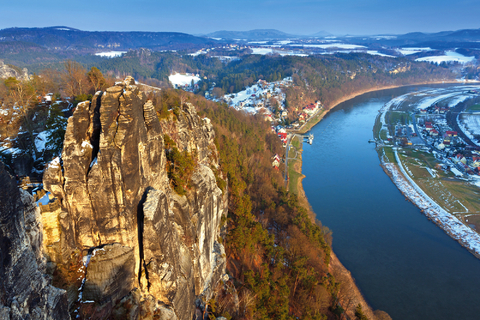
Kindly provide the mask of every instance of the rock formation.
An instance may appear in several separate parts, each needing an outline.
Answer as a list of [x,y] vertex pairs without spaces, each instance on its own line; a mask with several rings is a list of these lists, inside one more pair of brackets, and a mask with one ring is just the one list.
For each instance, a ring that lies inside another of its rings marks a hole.
[[[82,284],[77,283],[80,294],[77,300],[73,289],[68,301],[73,309],[75,300],[106,306],[113,310],[124,300],[136,296],[153,301],[153,312],[163,318],[192,319],[195,308],[195,299],[209,299],[213,287],[225,274],[225,257],[222,244],[216,241],[221,237],[221,218],[226,215],[227,197],[218,187],[212,168],[218,167],[216,149],[213,142],[214,132],[208,121],[200,119],[192,105],[184,103],[170,121],[160,121],[153,105],[135,85],[133,78],[129,77],[123,82],[95,95],[92,101],[78,104],[73,116],[69,118],[61,160],[57,158],[50,163],[44,174],[44,186],[54,197],[49,205],[43,208],[42,219],[44,223],[46,251],[50,260],[57,266],[56,275],[61,274],[67,283],[81,272]],[[180,196],[171,188],[166,169],[166,154],[163,134],[168,134],[176,143],[178,148],[196,156],[196,166],[185,196]],[[130,318],[138,318],[140,313],[128,311]],[[81,266],[79,271],[67,270],[67,266]]]
[[69,319],[66,291],[50,286],[50,279],[45,275],[46,263],[42,250],[42,228],[40,212],[31,195],[17,187],[16,181],[6,172],[4,166],[0,162],[0,184],[3,188],[0,197],[0,319]]
[[20,80],[24,80],[29,79],[28,71],[25,67],[21,73],[18,68],[18,70],[9,66],[5,64],[3,60],[0,60],[0,79],[5,79],[10,77],[14,77]]

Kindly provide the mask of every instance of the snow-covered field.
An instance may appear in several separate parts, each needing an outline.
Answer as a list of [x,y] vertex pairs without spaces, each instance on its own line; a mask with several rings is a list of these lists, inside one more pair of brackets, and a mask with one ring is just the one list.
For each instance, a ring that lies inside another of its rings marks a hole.
[[375,50],[367,50],[366,53],[373,55],[377,55],[382,56],[395,58],[395,56],[384,54],[379,52]]
[[278,54],[282,56],[288,56],[292,55],[297,56],[308,56],[308,54],[301,53],[297,53],[293,51],[275,50],[277,49],[267,48],[251,48],[252,52],[253,50],[252,54],[266,55],[269,54]]
[[480,134],[480,116],[478,115],[465,115],[465,123],[469,130],[472,134]]
[[404,48],[398,49],[396,50],[404,55],[408,55],[418,53],[424,51],[431,51],[432,49],[428,47],[415,47],[417,48],[411,47],[413,48]]
[[390,172],[393,181],[401,192],[408,198],[418,207],[423,210],[424,214],[430,218],[448,234],[468,249],[475,253],[476,255],[480,255],[480,235],[465,225],[459,220],[457,218],[446,211],[425,194],[421,188],[410,178],[402,166],[397,152],[394,152],[401,171],[401,173],[393,163],[383,163],[384,167]]
[[419,109],[424,109],[434,104],[444,100],[451,99],[448,106],[454,106],[472,96],[464,92],[472,88],[478,89],[478,87],[470,86],[467,87],[457,87],[441,89],[427,90],[420,94],[417,94],[418,96],[423,95],[428,95],[427,97],[418,102],[416,108]]
[[331,48],[348,49],[355,49],[366,48],[365,46],[352,44],[336,43],[329,43],[325,44],[295,44],[290,46],[299,47],[297,46],[304,47],[318,48],[327,49]]
[[461,95],[454,98],[450,101],[449,100],[448,107],[450,108],[454,107],[458,104],[472,97],[471,95]]
[[383,127],[384,126],[387,124],[385,119],[386,113],[390,108],[398,106],[411,94],[405,94],[401,96],[399,96],[391,100],[384,105],[379,112],[381,112],[380,123],[381,121]]
[[172,83],[172,85],[182,86],[191,84],[192,80],[196,83],[201,80],[198,76],[185,74],[174,73],[168,77],[170,82]]
[[453,51],[447,51],[446,50],[445,55],[439,56],[434,56],[418,58],[414,61],[424,61],[439,64],[443,62],[458,62],[464,64],[469,62],[473,62],[475,59],[475,57],[467,57],[463,55]]
[[128,52],[126,51],[110,51],[106,52],[102,52],[94,54],[97,56],[98,56],[110,58],[119,57]]
[[474,135],[480,135],[480,115],[463,114],[457,118],[457,122],[460,128],[465,135],[474,143],[478,146],[480,146],[480,142],[475,138],[474,139]]
[[269,48],[251,48],[252,52],[252,54],[257,54],[262,55],[273,54],[273,49]]

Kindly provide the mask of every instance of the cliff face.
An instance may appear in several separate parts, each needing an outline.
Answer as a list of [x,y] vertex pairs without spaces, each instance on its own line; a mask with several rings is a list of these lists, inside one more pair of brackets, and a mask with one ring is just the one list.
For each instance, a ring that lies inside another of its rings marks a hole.
[[[46,250],[51,260],[59,266],[82,264],[81,275],[85,280],[80,286],[79,301],[93,301],[97,304],[114,306],[131,291],[155,301],[153,311],[169,317],[173,314],[179,319],[192,319],[195,308],[195,299],[203,295],[208,299],[212,288],[225,273],[223,247],[219,242],[221,217],[226,214],[227,197],[217,186],[215,177],[210,167],[216,167],[216,150],[213,142],[214,132],[209,124],[198,117],[194,107],[186,104],[180,107],[176,120],[160,123],[153,105],[135,85],[133,78],[128,77],[124,82],[96,94],[92,101],[79,104],[68,122],[61,162],[57,159],[50,163],[44,175],[44,186],[55,198],[42,211],[46,241]],[[166,153],[164,145],[164,134],[168,134],[177,144],[177,148],[196,154],[196,166],[185,196],[180,196],[171,189],[166,169]],[[63,270],[64,277],[69,277],[68,270]],[[139,316],[135,311],[130,317],[135,318]]]
[[42,227],[39,209],[33,201],[33,197],[23,190],[18,189],[16,182],[4,169],[3,164],[0,163],[0,184],[3,188],[0,197],[0,319],[65,319],[69,318],[67,306],[67,296],[65,291],[51,286],[49,278],[45,275],[46,263],[42,250]]

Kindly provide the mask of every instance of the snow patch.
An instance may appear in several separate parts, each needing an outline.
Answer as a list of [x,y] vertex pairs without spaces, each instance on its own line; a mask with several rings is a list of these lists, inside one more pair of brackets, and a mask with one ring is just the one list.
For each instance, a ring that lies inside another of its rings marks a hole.
[[408,55],[418,53],[424,51],[429,51],[433,50],[429,47],[419,47],[413,48],[413,47],[411,48],[405,48],[397,49],[397,51],[404,55]]
[[168,77],[170,82],[175,86],[181,86],[190,85],[193,79],[194,83],[200,82],[200,78],[194,75],[193,75],[174,73]]
[[290,46],[294,46],[318,48],[327,49],[331,48],[348,49],[353,49],[366,48],[365,46],[352,44],[336,43],[330,43],[326,44],[295,44]]
[[446,50],[445,55],[440,56],[436,56],[424,57],[415,59],[415,61],[424,61],[439,64],[443,62],[458,62],[462,64],[463,64],[475,61],[475,57],[474,56],[470,57],[467,57],[463,55],[453,51],[447,51]]
[[43,131],[39,133],[35,139],[35,145],[38,152],[42,152],[45,150],[45,146],[47,141],[47,139],[50,135],[50,132],[48,131]]
[[104,57],[109,58],[119,57],[128,52],[126,51],[107,51],[109,52],[105,52],[95,53],[96,56]]
[[55,158],[50,162],[48,166],[52,168],[59,167],[60,167],[60,159],[61,158],[57,157]]

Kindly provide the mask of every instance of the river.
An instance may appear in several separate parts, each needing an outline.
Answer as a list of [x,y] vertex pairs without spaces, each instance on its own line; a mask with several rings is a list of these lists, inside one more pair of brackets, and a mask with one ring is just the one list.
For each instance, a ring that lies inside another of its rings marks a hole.
[[392,98],[425,86],[392,89],[368,93],[340,104],[310,131],[315,137],[313,145],[304,144],[302,172],[307,177],[302,181],[305,193],[319,220],[333,231],[333,249],[346,268],[350,270],[364,296],[374,310],[379,309],[388,312],[393,319],[480,319],[479,291],[480,287],[480,261],[423,215],[420,210],[405,198],[382,169],[374,144],[369,144],[368,140],[373,138],[372,130],[378,110]]

